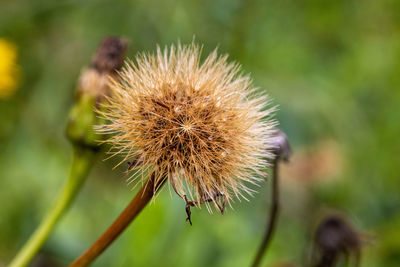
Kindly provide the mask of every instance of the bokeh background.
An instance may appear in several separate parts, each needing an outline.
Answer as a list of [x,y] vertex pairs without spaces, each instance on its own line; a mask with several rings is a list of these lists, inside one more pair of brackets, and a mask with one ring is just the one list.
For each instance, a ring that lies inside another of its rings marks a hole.
[[[72,151],[64,135],[67,114],[72,104],[75,84],[82,68],[88,64],[98,44],[104,36],[122,36],[130,40],[128,56],[133,58],[138,51],[155,51],[156,44],[187,43],[194,39],[203,44],[205,54],[218,46],[221,53],[230,53],[230,59],[241,62],[244,72],[250,72],[255,84],[267,92],[279,107],[277,118],[290,139],[294,153],[292,160],[282,170],[282,207],[276,234],[264,262],[264,267],[288,261],[303,266],[307,261],[312,233],[321,216],[329,210],[340,211],[371,239],[363,250],[362,266],[399,266],[400,262],[400,44],[400,0],[299,0],[267,1],[263,0],[131,1],[91,0],[87,1],[15,0],[1,0],[0,8],[0,265],[8,263],[38,224],[53,202],[67,175]],[[155,203],[148,207],[120,238],[92,266],[248,266],[260,242],[267,218],[271,184],[268,180],[259,189],[259,193],[249,202],[238,202],[223,216],[217,213],[211,215],[204,209],[193,209],[193,227],[188,225],[182,200],[164,190]],[[63,219],[34,262],[34,266],[64,266],[85,250],[113,220],[133,196],[122,169],[111,170],[114,161],[101,161],[106,157],[102,154],[76,202]]]

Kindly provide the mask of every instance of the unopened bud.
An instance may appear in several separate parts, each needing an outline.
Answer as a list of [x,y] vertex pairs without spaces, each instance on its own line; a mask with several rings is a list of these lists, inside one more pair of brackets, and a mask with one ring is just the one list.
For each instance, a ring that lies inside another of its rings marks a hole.
[[291,150],[289,142],[286,135],[282,130],[276,129],[277,130],[273,133],[271,141],[273,149],[273,153],[278,157],[286,162],[288,162],[290,158],[291,154]]

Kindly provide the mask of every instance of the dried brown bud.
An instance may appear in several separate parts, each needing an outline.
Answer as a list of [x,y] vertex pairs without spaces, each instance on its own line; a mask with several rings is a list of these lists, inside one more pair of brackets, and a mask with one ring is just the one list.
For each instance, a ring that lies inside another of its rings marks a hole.
[[109,83],[110,77],[116,76],[116,72],[121,66],[124,59],[127,43],[124,39],[118,38],[106,37],[100,44],[93,58],[91,67],[84,69],[79,80],[76,92],[76,102],[71,110],[66,131],[69,139],[73,142],[82,146],[97,148],[98,142],[103,137],[93,131],[93,126],[103,122],[98,117],[95,111],[99,104],[109,92]]
[[343,217],[336,215],[329,215],[322,220],[317,229],[315,239],[315,244],[319,254],[316,266],[319,267],[327,267],[336,265],[341,257],[346,257],[353,256],[358,264],[361,245],[361,239],[359,234]]
[[120,70],[123,63],[127,46],[127,41],[121,38],[105,37],[99,46],[94,56],[90,67],[83,71],[80,78],[77,91],[79,96],[87,94],[100,100],[104,96],[109,94],[109,77],[116,77],[116,71]]
[[124,57],[127,46],[127,42],[124,38],[105,37],[102,41],[95,55],[92,60],[91,67],[95,69],[101,73],[106,72],[110,73],[120,69],[123,65]]

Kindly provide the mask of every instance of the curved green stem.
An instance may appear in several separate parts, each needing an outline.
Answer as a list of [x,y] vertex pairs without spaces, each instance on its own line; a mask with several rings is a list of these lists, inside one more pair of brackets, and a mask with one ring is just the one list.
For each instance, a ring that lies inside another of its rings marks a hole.
[[33,258],[40,249],[57,223],[70,205],[79,191],[91,168],[95,158],[95,153],[92,149],[83,147],[74,146],[74,154],[69,177],[60,193],[58,198],[54,206],[47,214],[38,227],[18,253],[9,265],[9,267],[22,267],[27,265]]

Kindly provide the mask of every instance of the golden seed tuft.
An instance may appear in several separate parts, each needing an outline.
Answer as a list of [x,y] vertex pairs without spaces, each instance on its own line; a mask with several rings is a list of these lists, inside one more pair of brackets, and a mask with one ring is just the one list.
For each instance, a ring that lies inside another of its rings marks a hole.
[[179,45],[161,50],[158,46],[156,54],[143,53],[136,56],[136,63],[130,62],[120,71],[120,79],[111,83],[111,94],[101,114],[110,122],[97,128],[101,133],[112,134],[108,141],[112,144],[113,155],[122,154],[125,161],[134,159],[134,166],[129,170],[137,170],[131,179],[147,177],[143,174],[153,173],[158,180],[165,178],[181,198],[192,198],[196,205],[206,202],[213,202],[218,205],[217,197],[223,196],[224,200],[229,202],[234,196],[243,198],[243,191],[249,194],[253,191],[244,184],[257,182],[262,169],[267,166],[267,160],[271,155],[271,136],[275,123],[271,118],[272,109],[267,107],[268,101],[266,96],[256,92],[249,77],[240,74],[240,65],[227,62],[227,56],[218,56],[215,49],[201,64],[200,59],[201,50],[194,44],[186,46]]

